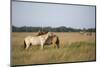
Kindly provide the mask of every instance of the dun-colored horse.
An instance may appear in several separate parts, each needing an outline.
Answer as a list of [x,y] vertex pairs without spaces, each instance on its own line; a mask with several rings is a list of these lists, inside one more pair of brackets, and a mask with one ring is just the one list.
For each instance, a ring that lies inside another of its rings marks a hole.
[[33,36],[27,36],[24,40],[24,45],[25,49],[28,49],[30,45],[41,45],[41,49],[43,49],[43,47],[48,38],[52,36],[51,32],[49,32],[43,35],[37,36],[31,37]]
[[[58,49],[60,47],[59,42],[60,44],[59,37],[58,36],[52,33],[50,34],[53,34],[49,37],[47,39],[45,43],[45,45],[52,45],[50,44],[54,45],[55,48],[55,45]],[[38,36],[44,35],[49,32],[41,32],[39,31],[37,35]]]

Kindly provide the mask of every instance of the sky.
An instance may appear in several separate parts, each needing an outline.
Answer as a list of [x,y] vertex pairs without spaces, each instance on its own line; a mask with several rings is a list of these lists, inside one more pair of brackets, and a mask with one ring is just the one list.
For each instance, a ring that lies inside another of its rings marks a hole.
[[19,2],[13,1],[12,4],[12,25],[19,27],[24,26],[40,27],[48,27],[46,26],[56,27],[63,26],[75,28],[95,28],[95,22],[96,24],[95,19],[96,21],[95,16],[95,6],[85,6],[75,5],[71,5],[53,4],[42,3],[26,2]]

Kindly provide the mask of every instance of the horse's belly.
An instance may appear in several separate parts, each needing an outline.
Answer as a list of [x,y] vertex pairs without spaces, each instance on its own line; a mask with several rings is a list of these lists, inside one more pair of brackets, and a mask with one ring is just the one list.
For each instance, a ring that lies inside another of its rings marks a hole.
[[32,45],[40,45],[40,40],[34,39],[31,40]]

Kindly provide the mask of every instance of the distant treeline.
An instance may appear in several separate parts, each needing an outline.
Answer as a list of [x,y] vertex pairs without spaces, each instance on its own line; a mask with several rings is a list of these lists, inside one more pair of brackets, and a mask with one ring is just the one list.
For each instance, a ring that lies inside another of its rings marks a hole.
[[59,27],[29,27],[25,26],[21,27],[12,26],[12,32],[38,32],[40,29],[40,31],[44,31],[57,32],[78,32],[82,31],[89,32],[95,32],[97,30],[95,28],[91,28],[87,29],[83,28],[85,29],[79,29],[68,27],[63,26]]

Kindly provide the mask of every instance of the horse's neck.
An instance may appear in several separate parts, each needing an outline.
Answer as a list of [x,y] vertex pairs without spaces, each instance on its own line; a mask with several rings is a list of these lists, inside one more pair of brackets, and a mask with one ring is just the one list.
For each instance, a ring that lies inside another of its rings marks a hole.
[[45,40],[47,40],[49,36],[48,35],[48,34],[45,35],[39,36]]
[[44,36],[45,40],[49,37],[47,33],[45,37]]

